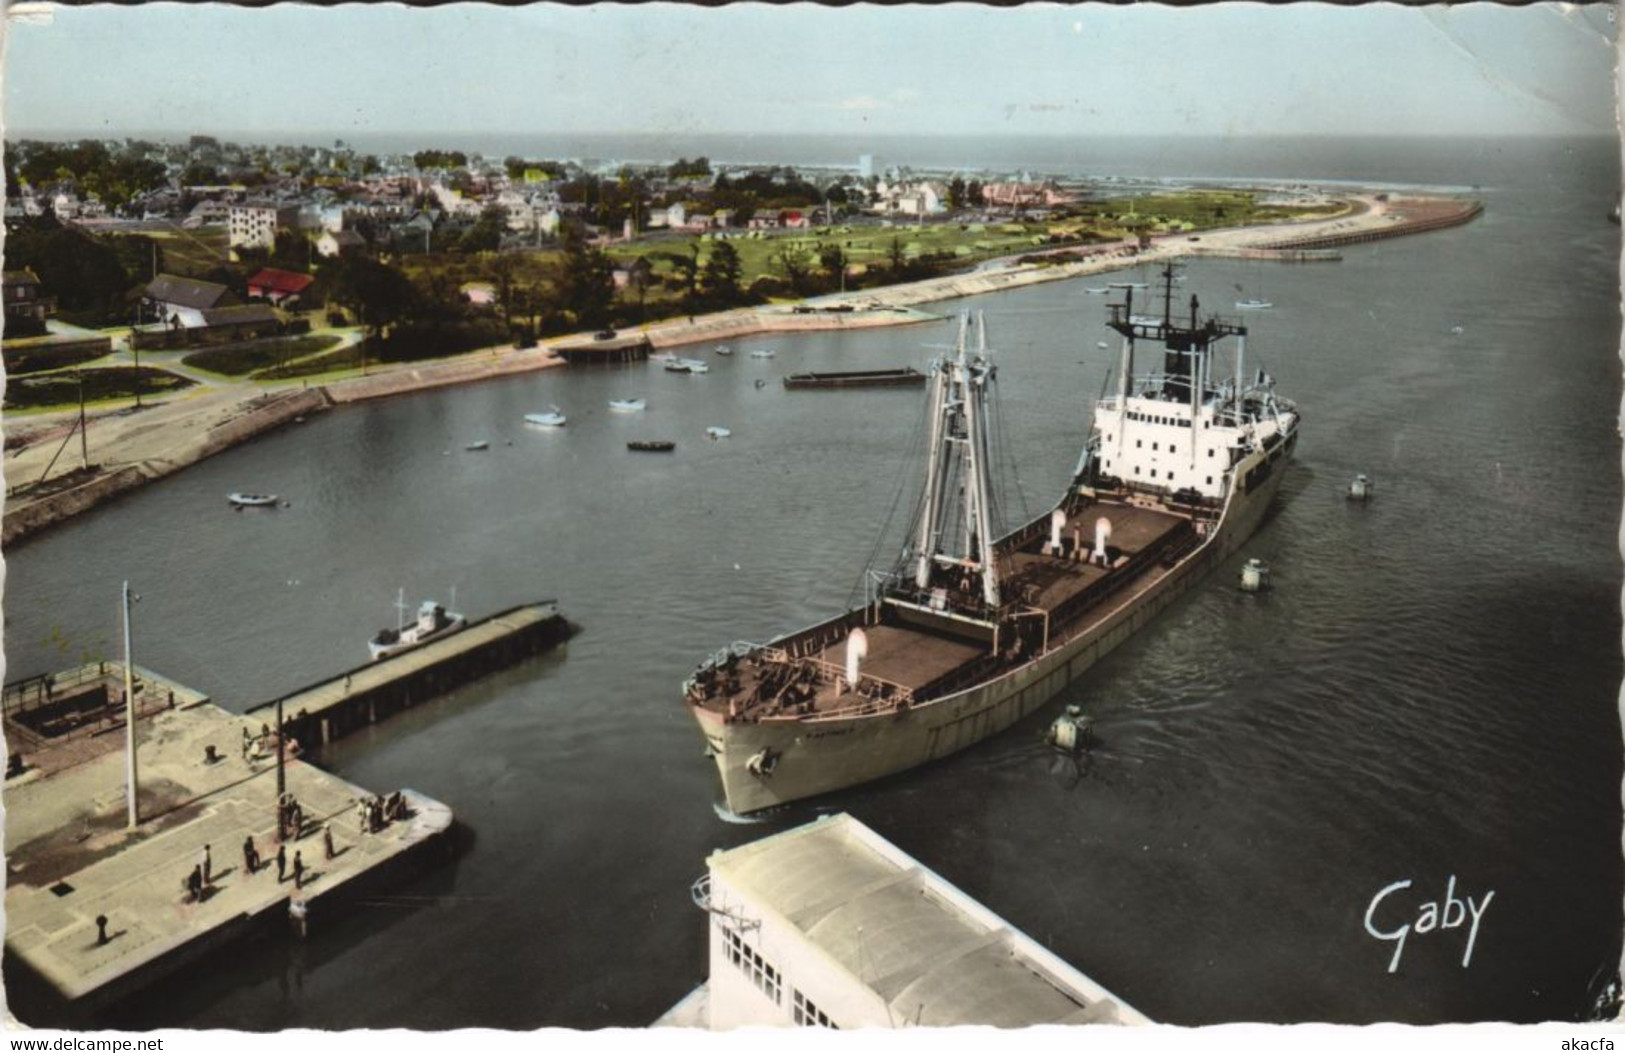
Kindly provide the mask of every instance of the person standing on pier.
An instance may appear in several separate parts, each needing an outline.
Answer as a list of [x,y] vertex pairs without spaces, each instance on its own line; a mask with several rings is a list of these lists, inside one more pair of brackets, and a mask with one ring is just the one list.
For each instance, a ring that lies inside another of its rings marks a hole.
[[332,833],[330,824],[324,822],[323,827],[323,841],[324,845],[325,859],[331,861],[334,857],[335,853]]
[[278,883],[280,884],[285,878],[286,870],[286,854],[285,845],[279,844],[277,854]]
[[301,852],[296,850],[293,863],[293,873],[296,889],[302,888],[302,882],[304,871],[304,866],[302,860]]
[[212,884],[212,858],[209,844],[205,844],[199,858],[199,865],[204,885]]
[[242,849],[245,868],[248,874],[252,876],[257,872],[259,860],[257,851],[251,834],[246,836]]

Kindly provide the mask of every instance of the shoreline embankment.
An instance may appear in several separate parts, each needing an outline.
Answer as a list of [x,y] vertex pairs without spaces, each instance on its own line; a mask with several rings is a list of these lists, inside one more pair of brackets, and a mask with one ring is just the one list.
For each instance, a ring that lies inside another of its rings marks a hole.
[[[649,323],[635,331],[640,346],[655,350],[770,333],[795,333],[922,324],[941,317],[916,309],[918,305],[993,293],[1044,282],[1061,281],[1190,256],[1317,262],[1338,259],[1337,247],[1462,225],[1482,213],[1481,202],[1442,198],[1393,200],[1361,197],[1357,214],[1293,224],[1290,236],[1279,226],[1210,231],[1199,236],[1165,235],[1142,247],[1119,244],[1093,249],[1054,249],[986,262],[971,272],[818,297],[802,305],[773,305]],[[565,365],[560,347],[591,348],[591,334],[574,334],[528,350],[502,346],[436,362],[403,365],[310,387],[237,398],[198,399],[196,412],[188,412],[185,398],[148,411],[149,418],[122,411],[96,419],[98,452],[113,459],[100,465],[88,481],[46,493],[23,493],[7,499],[0,544],[9,544],[275,428],[332,406],[407,394]],[[26,462],[8,453],[5,468],[9,487]],[[66,425],[18,454],[33,452],[66,435]]]

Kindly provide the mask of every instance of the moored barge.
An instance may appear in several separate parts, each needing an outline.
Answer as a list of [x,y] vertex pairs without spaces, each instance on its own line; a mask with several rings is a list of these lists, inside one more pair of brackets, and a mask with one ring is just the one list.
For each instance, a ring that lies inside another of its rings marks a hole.
[[783,386],[787,389],[805,389],[924,385],[928,375],[910,367],[876,370],[817,373],[813,372],[794,374],[783,377]]

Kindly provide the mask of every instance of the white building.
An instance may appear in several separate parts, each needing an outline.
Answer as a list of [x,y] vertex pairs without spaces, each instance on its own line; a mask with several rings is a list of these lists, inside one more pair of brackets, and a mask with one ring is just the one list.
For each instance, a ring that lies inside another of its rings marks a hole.
[[291,228],[296,226],[298,221],[298,209],[269,205],[249,204],[230,206],[228,217],[228,245],[232,248],[255,248],[274,249],[277,231],[281,228]]
[[727,1029],[748,1026],[823,1026],[836,1028],[979,1025],[1018,1027],[1043,1024],[1145,1024],[1144,1016],[856,820],[844,813],[711,856],[693,895],[709,916],[709,980],[656,1023]]

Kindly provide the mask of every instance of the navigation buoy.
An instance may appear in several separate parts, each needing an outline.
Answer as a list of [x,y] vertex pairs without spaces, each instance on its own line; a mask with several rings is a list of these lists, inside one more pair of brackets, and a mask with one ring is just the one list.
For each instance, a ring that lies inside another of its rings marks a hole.
[[1083,716],[1078,705],[1069,705],[1064,714],[1056,719],[1050,727],[1047,736],[1049,744],[1056,749],[1070,753],[1079,753],[1087,748],[1092,724],[1090,718]]
[[1351,483],[1348,492],[1348,499],[1358,501],[1365,501],[1371,496],[1372,486],[1368,477],[1363,473],[1357,475]]
[[1240,586],[1244,592],[1260,592],[1268,587],[1270,574],[1269,567],[1261,560],[1257,558],[1249,558],[1242,570],[1240,580]]

